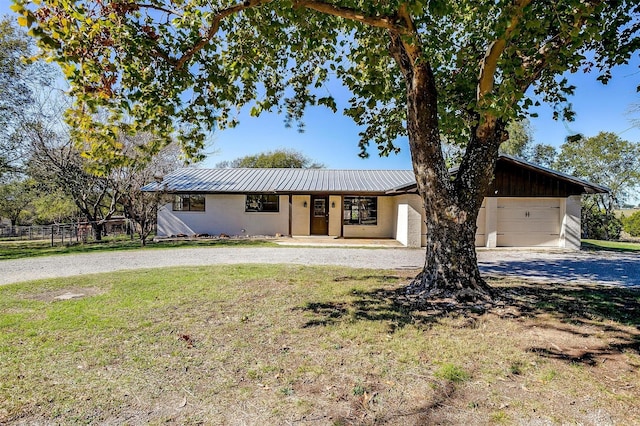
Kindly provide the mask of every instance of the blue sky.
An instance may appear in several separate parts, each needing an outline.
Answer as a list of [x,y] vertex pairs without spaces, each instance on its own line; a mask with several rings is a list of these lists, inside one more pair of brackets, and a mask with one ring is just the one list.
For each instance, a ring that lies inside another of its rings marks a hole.
[[[235,128],[217,132],[213,135],[208,157],[201,166],[212,167],[218,162],[273,149],[288,148],[298,150],[315,161],[323,163],[327,168],[350,169],[411,169],[411,162],[406,139],[396,141],[401,150],[400,154],[382,158],[378,156],[376,148],[372,147],[369,159],[359,159],[358,136],[359,130],[350,119],[341,115],[340,110],[335,114],[326,108],[316,107],[306,112],[304,133],[299,133],[296,128],[285,128],[284,117],[276,114],[264,114],[258,118],[250,117],[247,111],[242,111],[239,117],[240,125]],[[577,87],[575,96],[570,99],[576,114],[575,122],[557,122],[552,119],[552,109],[544,105],[538,108],[539,117],[530,119],[534,132],[534,141],[559,147],[564,141],[566,136],[577,133],[592,137],[601,131],[613,132],[630,141],[640,142],[640,127],[633,127],[632,118],[640,119],[640,111],[630,112],[633,105],[640,107],[640,95],[635,91],[640,81],[640,54],[636,54],[629,65],[614,70],[614,77],[606,86],[596,81],[596,75],[575,74],[567,76],[571,84]],[[9,8],[11,1],[0,0],[0,14],[12,14]],[[332,94],[338,100],[347,96],[337,86]]]
[[[411,169],[411,164],[407,140],[397,141],[402,150],[400,154],[382,158],[378,157],[375,146],[370,151],[370,159],[359,159],[358,136],[359,130],[350,119],[341,115],[340,110],[335,114],[325,108],[318,107],[307,110],[304,133],[298,133],[295,128],[285,128],[284,117],[273,114],[265,114],[258,118],[251,117],[244,111],[240,116],[240,125],[236,128],[217,132],[213,137],[212,153],[208,157],[203,166],[214,166],[217,162],[276,148],[293,148],[322,163],[329,168],[377,169]],[[553,109],[544,104],[536,109],[540,117],[530,119],[534,133],[534,141],[559,147],[568,135],[581,133],[588,137],[603,131],[616,133],[626,140],[640,142],[640,128],[633,126],[632,118],[640,120],[640,110],[634,113],[630,111],[633,105],[640,107],[640,95],[635,91],[640,81],[640,55],[636,55],[631,64],[614,70],[614,78],[605,86],[596,80],[596,75],[575,74],[567,76],[570,83],[577,87],[575,95],[569,100],[576,112],[576,119],[572,122],[555,121],[552,117]]]

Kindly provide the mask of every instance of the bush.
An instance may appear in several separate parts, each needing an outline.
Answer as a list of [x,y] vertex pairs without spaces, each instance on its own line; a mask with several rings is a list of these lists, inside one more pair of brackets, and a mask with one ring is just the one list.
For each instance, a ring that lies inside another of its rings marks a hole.
[[616,217],[612,213],[608,213],[602,210],[586,208],[583,205],[582,214],[582,230],[583,238],[601,240],[618,240],[622,229],[622,222]]
[[627,218],[623,218],[622,222],[623,222],[623,230],[633,237],[640,237],[640,211],[638,211],[633,214]]

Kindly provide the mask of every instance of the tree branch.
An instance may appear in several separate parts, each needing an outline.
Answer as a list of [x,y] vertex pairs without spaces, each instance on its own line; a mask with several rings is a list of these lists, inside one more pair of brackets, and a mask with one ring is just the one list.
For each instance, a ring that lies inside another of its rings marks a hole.
[[410,28],[400,24],[402,22],[394,17],[386,16],[369,16],[364,14],[360,11],[327,3],[321,0],[302,0],[294,3],[296,7],[302,7],[316,11],[321,13],[359,22],[372,26],[389,30],[403,34],[411,33]]
[[[537,80],[548,64],[550,59],[562,48],[567,46],[572,42],[573,36],[568,34],[563,38],[560,33],[556,34],[537,50],[534,59],[530,57],[522,57],[522,69],[531,71],[528,75],[524,72],[525,78],[516,79],[517,88],[523,93]],[[578,28],[583,26],[587,21],[587,16],[583,15],[575,16],[573,28]]]
[[525,7],[529,5],[532,0],[519,0],[515,3],[516,11],[512,16],[511,20],[502,37],[491,43],[481,64],[477,88],[477,100],[479,101],[488,93],[493,89],[497,67],[500,57],[506,46],[507,42],[518,25]]
[[257,7],[270,2],[274,0],[246,0],[241,2],[220,11],[213,16],[210,28],[200,39],[200,40],[182,55],[175,63],[176,68],[181,69],[185,64],[188,61],[212,39],[218,31],[220,22],[225,18],[231,15],[236,14],[250,8]]
[[139,3],[135,5],[139,8],[143,8],[155,10],[157,11],[166,13],[171,15],[182,16],[178,11],[169,9],[158,5]]

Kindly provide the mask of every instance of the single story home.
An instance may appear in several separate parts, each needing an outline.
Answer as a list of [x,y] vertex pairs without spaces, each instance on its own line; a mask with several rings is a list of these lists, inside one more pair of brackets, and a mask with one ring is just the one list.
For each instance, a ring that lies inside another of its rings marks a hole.
[[[276,235],[301,236],[320,235],[348,238],[392,238],[409,247],[424,247],[427,233],[421,199],[418,195],[413,171],[407,170],[253,169],[213,169],[183,168],[166,175],[162,181],[147,185],[143,190],[168,192],[172,200],[159,208],[158,215],[158,236],[206,234],[211,235]],[[494,179],[484,201],[477,220],[476,247],[552,247],[580,249],[581,194],[609,192],[607,188],[506,155],[501,155],[498,160]]]

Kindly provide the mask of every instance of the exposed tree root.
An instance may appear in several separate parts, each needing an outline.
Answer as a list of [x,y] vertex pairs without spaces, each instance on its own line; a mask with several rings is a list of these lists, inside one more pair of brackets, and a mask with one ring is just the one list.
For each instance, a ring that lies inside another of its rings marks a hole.
[[425,270],[418,274],[405,289],[405,295],[410,298],[419,305],[427,305],[429,300],[441,300],[446,299],[456,303],[478,303],[476,302],[490,303],[494,301],[498,295],[495,289],[491,287],[479,276],[461,277],[454,281],[446,280],[441,276],[434,279]]

